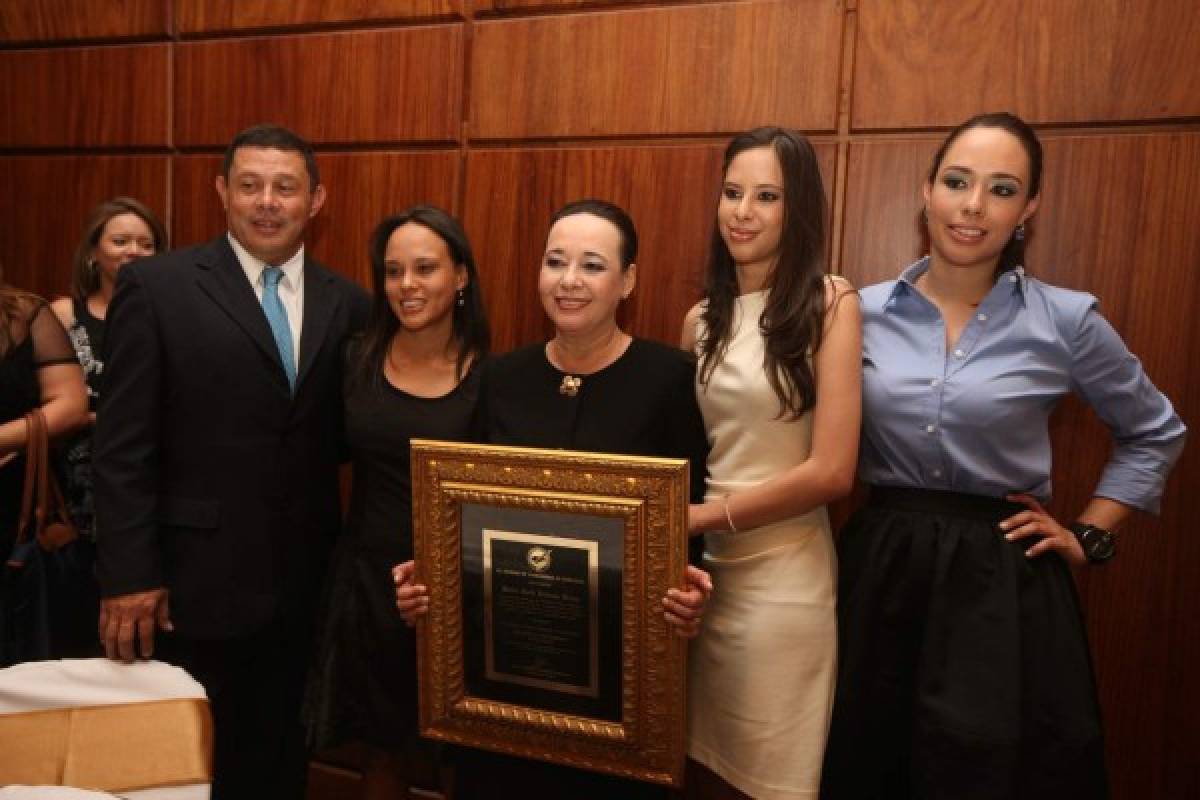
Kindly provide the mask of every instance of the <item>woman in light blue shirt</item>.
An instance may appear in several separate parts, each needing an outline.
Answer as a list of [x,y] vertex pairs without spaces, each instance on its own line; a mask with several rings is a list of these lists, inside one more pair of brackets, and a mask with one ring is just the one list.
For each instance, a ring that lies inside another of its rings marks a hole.
[[[1107,796],[1099,711],[1082,617],[1068,564],[1102,563],[1115,555],[1115,529],[1136,509],[1157,513],[1164,480],[1183,447],[1186,428],[1098,309],[1094,296],[1041,283],[1023,270],[1024,224],[1040,203],[1042,148],[1030,126],[1008,113],[974,117],[953,130],[936,154],[923,190],[931,253],[891,281],[863,289],[863,425],[859,477],[872,487],[869,502],[851,520],[839,539],[839,678],[823,780],[823,798],[1087,798]],[[1113,433],[1114,449],[1090,501],[1074,520],[1056,520],[1043,508],[1051,493],[1048,418],[1060,397],[1074,391],[1091,406]]]

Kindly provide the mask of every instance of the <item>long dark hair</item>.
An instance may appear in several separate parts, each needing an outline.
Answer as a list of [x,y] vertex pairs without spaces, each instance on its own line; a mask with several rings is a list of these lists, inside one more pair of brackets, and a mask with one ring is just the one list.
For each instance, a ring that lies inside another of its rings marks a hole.
[[[954,128],[943,141],[933,158],[927,180],[927,184],[933,184],[948,149],[963,133],[975,128],[995,128],[1003,130],[1014,136],[1022,146],[1029,160],[1029,175],[1027,203],[1039,195],[1043,170],[1043,149],[1036,132],[1021,118],[1008,112],[989,112],[974,116]],[[994,274],[997,277],[1004,272],[1025,264],[1024,252],[1025,238],[1014,232],[1002,251]]]
[[388,302],[385,290],[385,256],[388,242],[395,229],[411,222],[427,228],[443,240],[453,261],[466,269],[468,281],[462,292],[463,304],[454,303],[452,310],[453,336],[458,345],[457,376],[461,379],[469,358],[479,359],[487,355],[490,345],[490,331],[483,302],[476,264],[467,236],[457,221],[442,209],[426,205],[418,205],[384,219],[376,228],[371,237],[369,246],[372,272],[373,296],[371,314],[366,328],[359,338],[354,376],[355,380],[369,379],[376,382],[381,381],[383,366],[392,338],[400,325]]
[[140,218],[149,228],[154,239],[154,250],[157,255],[167,249],[167,234],[164,226],[157,216],[144,204],[130,197],[115,197],[102,202],[92,209],[85,223],[72,260],[72,275],[71,296],[81,303],[100,289],[101,283],[100,271],[96,268],[93,252],[100,240],[109,221],[115,217],[125,214],[132,214]]
[[[813,407],[816,401],[815,375],[809,358],[821,347],[827,310],[824,265],[826,230],[826,197],[816,155],[809,141],[798,132],[778,127],[761,127],[736,136],[725,150],[722,172],[725,176],[734,158],[744,151],[771,146],[779,162],[783,176],[784,213],[778,259],[768,278],[769,292],[758,326],[765,339],[765,368],[769,383],[780,401],[781,413],[798,416]],[[736,266],[718,227],[714,226],[705,282],[705,303],[701,317],[704,324],[699,346],[701,383],[707,383],[727,348],[732,334],[733,309],[738,292]]]

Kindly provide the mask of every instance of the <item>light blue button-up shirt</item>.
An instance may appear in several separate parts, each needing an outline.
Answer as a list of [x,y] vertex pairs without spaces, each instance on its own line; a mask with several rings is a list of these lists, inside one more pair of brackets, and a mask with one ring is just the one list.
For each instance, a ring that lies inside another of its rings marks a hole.
[[947,349],[945,325],[938,309],[913,284],[929,266],[926,258],[907,268],[898,279],[863,288],[863,432],[858,475],[866,483],[884,486],[949,490],[997,497],[1018,490],[1045,499],[1051,495],[1051,453],[1048,419],[1059,399],[1069,391],[1082,396],[1112,432],[1116,443],[1094,494],[1157,514],[1163,485],[1184,444],[1186,429],[1167,398],[1155,387],[1109,323],[1099,314],[1094,296],[1047,285],[1016,270],[1002,274],[953,345]]

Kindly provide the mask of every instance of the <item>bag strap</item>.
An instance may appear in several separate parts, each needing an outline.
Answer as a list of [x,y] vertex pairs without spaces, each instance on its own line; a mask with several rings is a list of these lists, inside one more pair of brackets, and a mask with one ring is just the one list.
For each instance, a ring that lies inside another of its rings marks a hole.
[[37,425],[38,452],[37,475],[37,502],[35,508],[37,527],[36,532],[39,540],[47,519],[51,493],[49,487],[49,452],[48,429],[44,414],[40,407],[36,407],[29,412]]
[[36,529],[40,529],[41,525],[34,503],[40,504],[41,499],[38,485],[40,454],[44,432],[44,417],[39,409],[34,409],[38,413],[30,412],[23,416],[27,427],[24,483],[21,510],[16,535],[15,544],[22,544],[30,538],[29,529],[31,517],[35,520]]

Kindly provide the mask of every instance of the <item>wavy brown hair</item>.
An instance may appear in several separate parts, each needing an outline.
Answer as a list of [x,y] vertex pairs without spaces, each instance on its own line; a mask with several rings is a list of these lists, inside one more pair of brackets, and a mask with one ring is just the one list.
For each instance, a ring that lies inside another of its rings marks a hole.
[[[748,150],[769,146],[775,153],[782,171],[784,212],[778,258],[768,278],[769,293],[758,326],[765,340],[765,369],[769,382],[780,402],[780,415],[798,416],[815,406],[816,399],[815,375],[810,359],[821,347],[826,315],[824,262],[827,222],[826,197],[816,155],[809,141],[800,133],[780,127],[761,127],[736,136],[725,150],[722,172],[724,177],[735,157]],[[704,288],[703,333],[698,341],[700,382],[705,385],[727,349],[732,333],[734,304],[739,292],[735,264],[718,227],[714,226]]]
[[4,278],[3,265],[0,263],[0,358],[6,357],[13,346],[24,340],[24,333],[27,327],[29,310],[39,302],[37,296],[8,285]]

